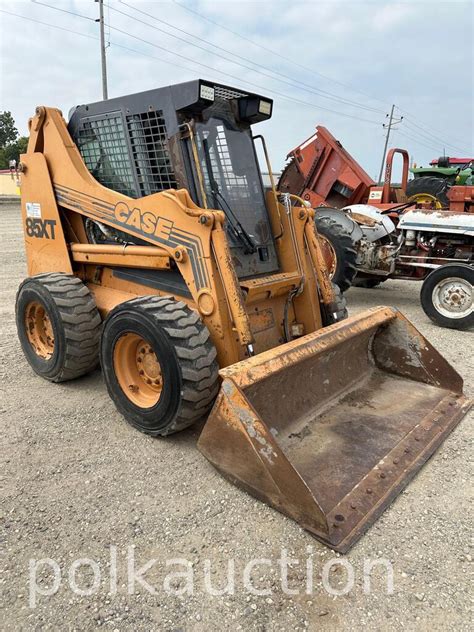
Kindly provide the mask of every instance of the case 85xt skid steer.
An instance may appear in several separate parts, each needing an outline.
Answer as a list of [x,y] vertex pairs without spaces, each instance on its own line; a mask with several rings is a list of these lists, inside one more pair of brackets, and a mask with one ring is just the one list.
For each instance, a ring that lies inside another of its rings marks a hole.
[[265,196],[251,126],[272,116],[272,100],[233,88],[199,80],[75,108],[67,125],[58,109],[39,107],[31,120],[28,150],[22,157],[22,212],[29,276],[22,284],[17,295],[17,326],[22,349],[35,372],[54,382],[75,378],[94,368],[99,358],[109,394],[120,412],[135,428],[153,435],[168,435],[208,416],[197,446],[228,479],[292,518],[333,549],[345,552],[401,490],[468,410],[469,402],[462,394],[462,378],[398,311],[383,306],[349,318],[328,277],[315,228],[313,210],[272,189]]

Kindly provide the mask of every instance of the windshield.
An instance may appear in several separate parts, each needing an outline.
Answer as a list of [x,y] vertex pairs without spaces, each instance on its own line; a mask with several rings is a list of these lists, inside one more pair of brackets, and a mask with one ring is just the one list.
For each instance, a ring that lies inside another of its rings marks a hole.
[[250,128],[237,125],[229,100],[219,99],[203,112],[203,120],[195,123],[195,135],[208,207],[222,210],[226,216],[226,225],[231,249],[239,278],[269,273],[278,270],[278,261],[274,245],[269,218],[266,207],[263,187]]
[[[196,139],[208,204],[209,207],[223,210],[231,223],[233,215],[241,223],[244,229],[253,239],[257,245],[266,245],[271,239],[271,235],[260,174],[250,130],[238,128],[232,120],[228,120],[232,115],[226,109],[230,107],[227,101],[220,105],[219,112],[211,112],[205,123],[196,123]],[[230,232],[231,239],[235,242],[235,236]],[[214,110],[214,106],[208,110]]]

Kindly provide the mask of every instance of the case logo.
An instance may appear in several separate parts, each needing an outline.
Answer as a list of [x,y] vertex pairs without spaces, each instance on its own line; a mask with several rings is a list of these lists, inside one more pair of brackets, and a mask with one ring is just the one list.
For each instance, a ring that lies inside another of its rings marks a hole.
[[130,226],[147,234],[156,236],[165,240],[169,240],[174,223],[171,221],[162,217],[158,217],[151,212],[143,211],[137,208],[130,209],[125,202],[118,202],[114,209],[115,218],[121,223]]

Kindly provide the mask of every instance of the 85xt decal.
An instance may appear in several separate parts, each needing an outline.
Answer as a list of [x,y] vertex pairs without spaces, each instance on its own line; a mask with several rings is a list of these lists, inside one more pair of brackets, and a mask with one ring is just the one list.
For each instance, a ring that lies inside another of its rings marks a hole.
[[48,219],[43,220],[39,218],[27,217],[25,222],[26,228],[26,234],[30,237],[36,238],[55,239],[55,232],[56,220]]

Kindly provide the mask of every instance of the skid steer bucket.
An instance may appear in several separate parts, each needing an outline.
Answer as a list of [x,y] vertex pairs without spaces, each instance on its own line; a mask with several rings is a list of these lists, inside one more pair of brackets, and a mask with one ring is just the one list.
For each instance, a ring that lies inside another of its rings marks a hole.
[[463,379],[398,311],[386,307],[374,309],[221,370],[222,388],[199,440],[199,448],[218,470],[236,484],[295,520],[319,539],[339,552],[345,552],[376,519],[420,468],[470,408],[470,402],[462,394]]

